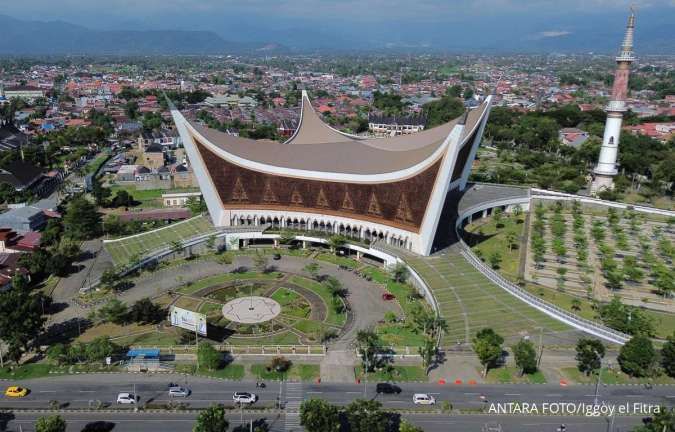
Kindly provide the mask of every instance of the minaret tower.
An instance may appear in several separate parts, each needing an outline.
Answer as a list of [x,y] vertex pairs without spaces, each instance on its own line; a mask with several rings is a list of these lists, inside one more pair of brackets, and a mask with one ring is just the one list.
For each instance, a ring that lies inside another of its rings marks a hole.
[[629,17],[627,27],[620,54],[616,57],[617,67],[614,80],[611,98],[605,109],[607,117],[603,140],[598,162],[594,170],[594,179],[590,191],[594,195],[605,189],[614,189],[613,178],[617,173],[617,160],[619,140],[621,130],[623,115],[626,110],[625,102],[627,94],[630,69],[631,64],[635,59],[633,52],[633,42],[635,19],[634,11],[632,9]]

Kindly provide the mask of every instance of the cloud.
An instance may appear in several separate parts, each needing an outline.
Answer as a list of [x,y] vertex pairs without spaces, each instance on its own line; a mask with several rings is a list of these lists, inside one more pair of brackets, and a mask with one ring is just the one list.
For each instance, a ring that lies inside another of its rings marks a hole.
[[545,31],[537,33],[535,36],[536,39],[551,38],[555,38],[569,35],[572,33],[568,31],[563,31],[551,30],[549,31]]

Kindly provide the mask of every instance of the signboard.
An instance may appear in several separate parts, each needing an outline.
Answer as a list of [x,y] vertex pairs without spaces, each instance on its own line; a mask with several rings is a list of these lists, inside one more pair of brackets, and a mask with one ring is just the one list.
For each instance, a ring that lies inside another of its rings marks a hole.
[[205,315],[185,309],[174,306],[170,306],[170,319],[171,325],[186,329],[194,332],[195,331],[199,334],[205,336],[207,335],[207,323]]

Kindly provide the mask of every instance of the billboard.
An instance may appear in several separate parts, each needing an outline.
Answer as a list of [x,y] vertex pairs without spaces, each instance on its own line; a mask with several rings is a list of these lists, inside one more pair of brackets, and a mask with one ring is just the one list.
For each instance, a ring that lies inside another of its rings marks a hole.
[[191,331],[195,331],[199,334],[205,336],[207,335],[207,323],[205,315],[185,309],[177,307],[172,305],[170,308],[170,319],[171,325],[186,329]]

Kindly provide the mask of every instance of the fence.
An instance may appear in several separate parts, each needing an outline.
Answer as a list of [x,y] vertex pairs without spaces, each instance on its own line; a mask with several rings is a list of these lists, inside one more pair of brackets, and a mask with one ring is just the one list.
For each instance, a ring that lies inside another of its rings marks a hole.
[[[288,355],[323,356],[326,354],[326,345],[247,345],[225,344],[214,344],[213,347],[219,351],[226,352],[232,355],[268,355],[272,356],[281,355]],[[194,353],[196,349],[195,345],[170,345],[168,346],[131,346],[130,349],[159,349],[164,354],[175,354]]]

